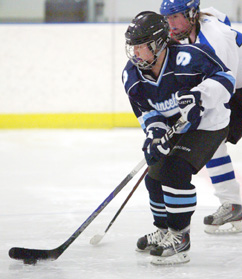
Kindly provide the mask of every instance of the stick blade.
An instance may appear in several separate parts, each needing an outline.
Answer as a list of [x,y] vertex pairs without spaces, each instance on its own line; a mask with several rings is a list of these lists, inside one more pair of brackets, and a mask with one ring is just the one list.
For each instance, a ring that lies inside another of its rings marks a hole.
[[9,257],[16,260],[22,260],[27,264],[34,264],[38,261],[36,260],[53,260],[57,259],[59,255],[58,256],[57,250],[46,250],[30,249],[14,247],[9,250]]
[[98,234],[96,235],[95,235],[91,238],[90,243],[90,244],[95,245],[99,244],[100,242],[104,236],[104,234],[102,235]]

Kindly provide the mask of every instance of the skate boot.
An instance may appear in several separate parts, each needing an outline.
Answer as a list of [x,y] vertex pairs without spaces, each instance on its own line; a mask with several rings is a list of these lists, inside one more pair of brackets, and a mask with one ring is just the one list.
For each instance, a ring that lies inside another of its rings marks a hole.
[[144,251],[148,251],[153,247],[157,246],[158,243],[162,241],[163,238],[167,232],[167,229],[158,229],[156,232],[148,234],[138,239],[137,243],[137,247],[136,250],[140,252]]
[[205,230],[206,233],[214,234],[225,233],[235,233],[242,232],[242,206],[238,204],[235,204],[223,203],[214,214],[205,217],[204,220],[204,224],[206,225]]
[[150,250],[150,254],[153,256],[151,262],[152,263],[158,265],[170,265],[189,262],[190,260],[189,256],[188,256],[187,252],[190,248],[190,234],[189,225],[188,227],[180,231],[176,231],[169,228],[169,229],[167,233],[160,243],[155,247]]

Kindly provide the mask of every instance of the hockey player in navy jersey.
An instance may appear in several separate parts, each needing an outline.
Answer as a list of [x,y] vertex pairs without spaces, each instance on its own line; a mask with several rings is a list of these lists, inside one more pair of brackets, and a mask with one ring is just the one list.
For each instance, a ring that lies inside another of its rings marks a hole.
[[[201,0],[163,0],[160,10],[161,14],[167,17],[172,35],[176,39],[183,43],[203,43],[209,46],[232,72],[236,79],[236,91],[230,101],[231,113],[231,117],[227,141],[236,144],[242,135],[242,40],[242,34],[230,27],[230,21],[226,15],[211,7],[200,11],[199,6]],[[231,159],[227,151],[225,141],[223,141],[211,160],[206,166],[213,185],[215,189],[215,195],[219,198],[221,205],[215,213],[204,218],[205,228],[205,232],[212,233],[218,233],[225,232],[236,233],[242,231],[242,212],[240,186],[236,179]],[[222,226],[229,222],[232,226]]]
[[[235,80],[230,71],[214,53],[205,45],[181,45],[172,40],[169,35],[169,26],[164,17],[156,13],[147,11],[136,16],[130,24],[125,34],[126,42],[126,53],[129,60],[123,71],[122,80],[133,110],[141,125],[146,135],[143,150],[149,169],[148,173],[145,179],[146,186],[149,193],[150,205],[157,231],[139,239],[137,243],[138,248],[143,250],[151,247],[152,263],[157,264],[183,263],[190,261],[187,252],[190,248],[190,227],[191,217],[195,210],[196,204],[196,188],[191,182],[192,177],[210,160],[218,147],[227,136],[230,113],[228,103],[234,90]],[[166,132],[182,116],[188,124],[167,142],[158,141]]]

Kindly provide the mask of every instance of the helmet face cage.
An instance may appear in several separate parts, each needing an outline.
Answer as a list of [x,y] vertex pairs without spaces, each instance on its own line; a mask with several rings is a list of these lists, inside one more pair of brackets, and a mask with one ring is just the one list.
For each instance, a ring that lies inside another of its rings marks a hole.
[[189,25],[186,30],[177,34],[172,34],[173,39],[182,40],[189,37],[193,28],[193,27],[196,23],[196,17],[198,13],[198,10],[196,10],[193,8],[184,12],[183,13],[184,16],[187,20],[189,24]]
[[[136,66],[140,69],[150,69],[154,66],[161,51],[165,49],[170,38],[169,33],[169,26],[167,22],[162,15],[157,14],[153,12],[143,12],[135,17],[129,26],[125,34],[126,41],[125,46],[126,54],[130,61]],[[148,61],[145,61],[135,55],[134,49],[140,47],[144,44],[147,44],[147,46],[151,52],[153,58]]]
[[151,69],[154,64],[156,63],[157,57],[155,54],[155,49],[156,49],[154,40],[153,42],[147,42],[147,46],[151,52],[151,57],[153,54],[153,58],[148,61],[147,60],[143,60],[135,55],[135,50],[134,52],[135,47],[138,49],[144,45],[145,44],[137,45],[131,45],[127,43],[125,44],[125,48],[126,54],[130,61],[136,66],[140,69]]

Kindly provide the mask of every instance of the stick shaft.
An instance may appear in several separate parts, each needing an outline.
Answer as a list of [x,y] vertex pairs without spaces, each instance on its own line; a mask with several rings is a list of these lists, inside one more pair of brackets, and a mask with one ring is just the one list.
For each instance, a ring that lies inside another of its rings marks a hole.
[[148,171],[148,167],[147,167],[140,178],[139,179],[127,197],[117,212],[113,218],[110,222],[105,231],[105,233],[108,231],[116,219],[123,209],[138,187]]
[[81,234],[86,228],[99,214],[112,200],[127,184],[137,173],[145,164],[146,162],[144,158],[124,179],[123,180],[114,190],[96,209],[86,220],[72,235],[66,242],[62,244],[62,246],[64,250]]

